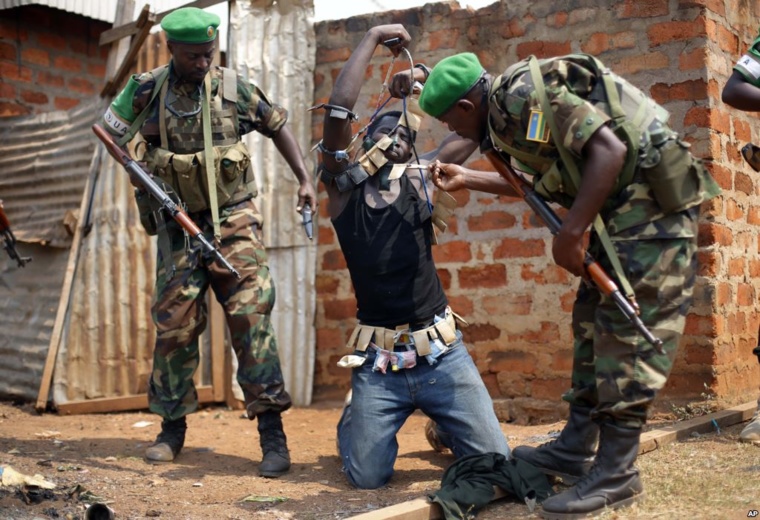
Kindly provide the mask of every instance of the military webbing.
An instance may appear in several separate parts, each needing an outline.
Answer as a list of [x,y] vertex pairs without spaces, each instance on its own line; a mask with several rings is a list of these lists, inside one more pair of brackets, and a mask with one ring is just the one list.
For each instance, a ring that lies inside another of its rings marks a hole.
[[214,236],[218,244],[221,242],[221,238],[219,212],[216,183],[215,160],[212,137],[210,107],[211,85],[210,73],[207,73],[204,82],[204,92],[202,98],[202,118],[204,145],[204,158],[206,167],[209,202],[212,217]]
[[[529,68],[537,97],[550,127],[551,137],[577,190],[579,189],[581,180],[576,164],[569,152],[560,141],[560,135],[553,112],[545,91],[543,77],[539,67],[538,60],[532,55],[529,60]],[[631,302],[635,301],[635,295],[630,283],[625,276],[622,266],[601,217],[597,214],[593,223],[594,228],[606,253],[626,296]],[[612,89],[617,93],[613,84]]]
[[119,138],[115,143],[119,146],[123,146],[131,141],[146,119],[148,117],[152,103],[158,95],[163,85],[165,84],[169,74],[169,66],[168,65],[161,68],[163,69],[156,73],[157,69],[153,71],[155,83],[150,100],[128,129],[125,135]]

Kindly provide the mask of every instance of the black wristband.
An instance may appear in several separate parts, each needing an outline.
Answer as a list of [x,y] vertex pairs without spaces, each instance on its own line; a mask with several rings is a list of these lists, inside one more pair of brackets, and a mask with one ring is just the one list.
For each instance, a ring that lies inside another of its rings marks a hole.
[[426,81],[431,73],[431,69],[425,65],[421,63],[419,63],[414,65],[414,68],[417,68],[423,71],[425,78]]

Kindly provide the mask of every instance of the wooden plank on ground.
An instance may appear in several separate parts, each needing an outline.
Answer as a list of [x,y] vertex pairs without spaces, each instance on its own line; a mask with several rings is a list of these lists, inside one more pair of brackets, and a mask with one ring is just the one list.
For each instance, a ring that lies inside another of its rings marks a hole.
[[[661,428],[644,433],[641,437],[641,445],[639,453],[647,453],[667,444],[687,438],[694,432],[705,433],[716,430],[713,421],[721,427],[725,427],[749,420],[757,408],[757,401],[747,403]],[[397,504],[381,509],[350,517],[349,520],[438,520],[444,517],[440,505],[429,502],[426,498],[418,498],[413,500]],[[495,487],[496,492],[494,500],[504,497],[506,493]]]
[[[146,409],[148,408],[148,398],[147,394],[137,394],[139,395],[128,396],[112,397],[65,403],[57,406],[58,413],[64,415],[73,415],[93,413],[104,413]],[[200,403],[207,403],[214,402],[212,386],[202,386],[197,388],[198,398]]]
[[230,361],[226,353],[227,348],[225,341],[226,322],[224,312],[222,307],[215,297],[209,297],[209,315],[208,326],[210,341],[211,384],[213,389],[214,399],[217,403],[226,401],[225,386],[231,384],[225,378],[225,364]]
[[[101,46],[108,44],[119,39],[133,35],[139,30],[136,22],[131,22],[105,31],[100,35],[99,44]],[[201,9],[219,4],[229,0],[197,0],[181,7],[195,7]],[[171,9],[155,15],[155,23],[159,23],[167,15],[176,9]]]

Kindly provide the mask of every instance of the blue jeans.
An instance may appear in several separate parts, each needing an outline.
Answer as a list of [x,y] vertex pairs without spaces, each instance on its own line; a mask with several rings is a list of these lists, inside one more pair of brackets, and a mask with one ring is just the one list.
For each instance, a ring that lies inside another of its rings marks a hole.
[[457,332],[459,339],[449,347],[454,347],[431,366],[423,357],[418,357],[416,367],[392,372],[389,368],[386,374],[372,370],[376,353],[371,347],[367,352],[367,360],[362,366],[352,369],[352,403],[346,407],[338,424],[339,447],[345,473],[349,481],[357,488],[374,489],[385,485],[391,478],[398,451],[397,433],[410,415],[418,408],[437,423],[441,441],[458,457],[495,451],[508,457],[510,450],[494,411],[491,398],[469,353],[461,340],[461,333]]

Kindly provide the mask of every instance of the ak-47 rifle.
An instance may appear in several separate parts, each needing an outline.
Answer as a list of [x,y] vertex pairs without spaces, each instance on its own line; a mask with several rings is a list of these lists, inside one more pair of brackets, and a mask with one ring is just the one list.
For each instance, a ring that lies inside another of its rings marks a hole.
[[127,171],[134,180],[143,186],[146,191],[161,204],[162,209],[168,213],[176,222],[201,244],[205,254],[213,256],[217,262],[228,270],[238,278],[240,278],[240,274],[203,235],[202,231],[190,218],[185,211],[178,206],[137,162],[132,159],[129,153],[116,144],[109,133],[96,123],[91,129],[104,144],[109,152]]
[[10,228],[10,223],[4,211],[2,201],[0,199],[0,233],[2,233],[4,241],[4,248],[12,259],[16,261],[19,267],[25,267],[25,264],[31,261],[32,257],[21,257],[16,249],[16,239]]
[[[517,173],[499,154],[494,148],[485,153],[488,159],[497,171],[522,197],[530,207],[545,223],[553,235],[558,234],[563,223],[544,199],[533,190],[529,182]],[[638,316],[638,306],[635,302],[629,302],[620,291],[616,284],[607,274],[602,267],[587,251],[584,260],[585,268],[594,284],[607,296],[611,298],[631,323],[659,353],[663,354],[662,341],[651,333]]]

